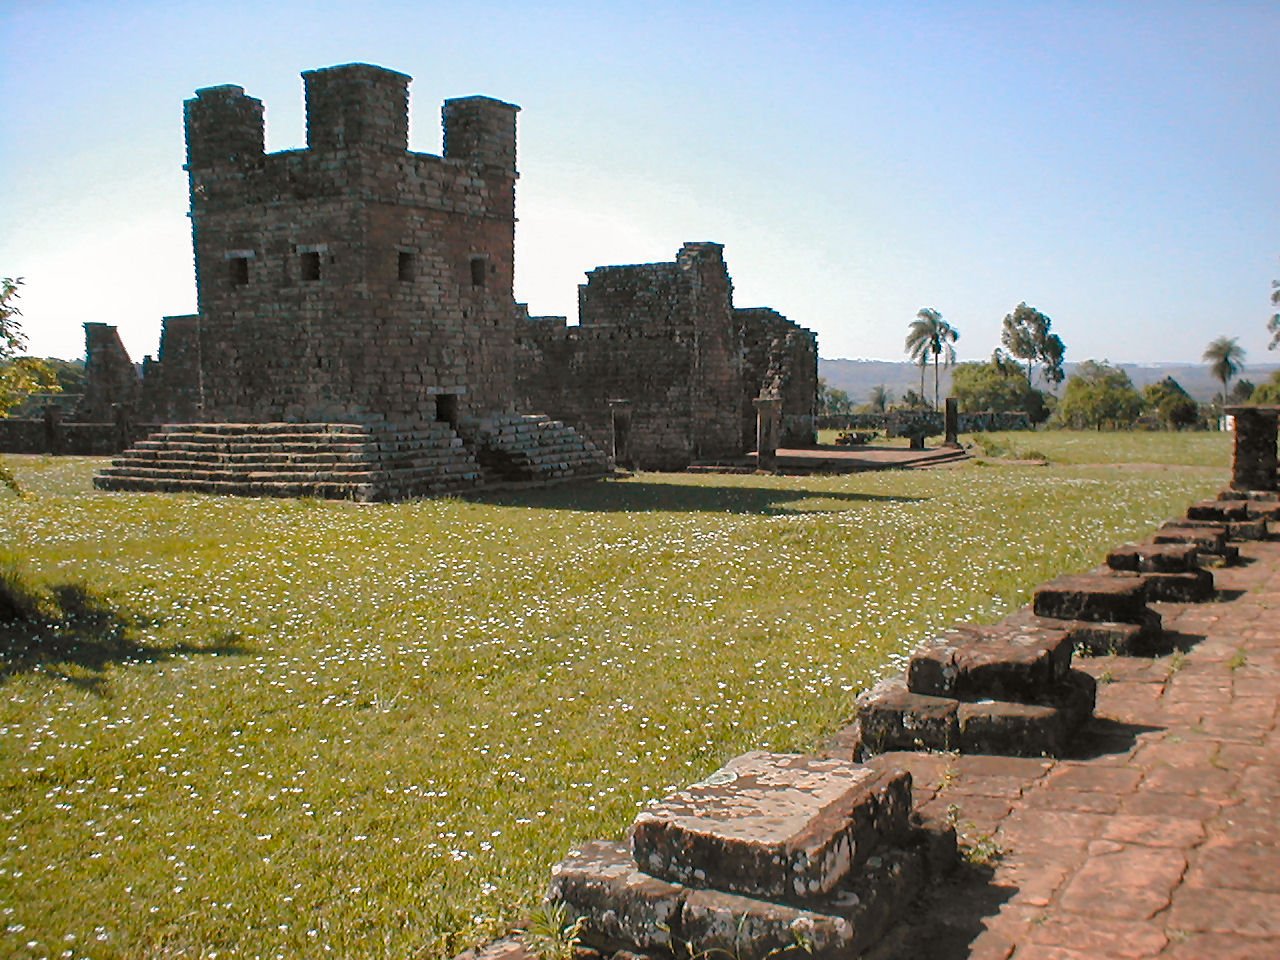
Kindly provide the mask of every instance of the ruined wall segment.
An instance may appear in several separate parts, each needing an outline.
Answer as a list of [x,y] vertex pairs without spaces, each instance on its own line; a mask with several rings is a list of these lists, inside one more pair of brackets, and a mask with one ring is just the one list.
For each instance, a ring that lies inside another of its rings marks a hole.
[[732,303],[732,284],[719,243],[685,243],[672,262],[600,267],[587,273],[588,282],[579,287],[579,326],[568,326],[563,318],[519,316],[518,393],[532,409],[543,410],[577,425],[603,447],[610,443],[610,398],[631,401],[629,454],[640,467],[651,469],[681,469],[694,461],[734,458],[755,447],[756,429],[754,399],[764,391],[783,400],[781,443],[788,446],[813,444],[817,385],[816,337],[772,310],[736,310]]
[[436,419],[436,397],[449,394],[451,416],[510,410],[514,332],[512,310],[516,106],[480,96],[447,102],[444,109],[446,157],[407,152],[407,76],[363,63],[305,72],[308,148],[269,154],[262,151],[262,104],[234,86],[200,89],[185,109],[199,311],[199,338],[204,418],[212,420],[362,420],[409,424]]
[[76,420],[88,422],[112,422],[115,416],[114,406],[123,405],[131,411],[137,407],[141,386],[140,377],[121,340],[116,327],[105,323],[87,322],[83,324],[86,339],[85,390],[74,416]]
[[203,408],[201,393],[202,374],[200,364],[199,319],[197,315],[163,317],[159,348],[156,358],[145,357],[143,363],[143,378],[139,414],[141,419],[151,422],[191,422],[201,420]]
[[816,335],[769,308],[737,308],[735,315],[743,347],[743,389],[742,423],[744,439],[754,438],[756,429],[756,410],[751,400],[761,395],[782,399],[779,444],[784,447],[808,447],[816,443],[818,356]]

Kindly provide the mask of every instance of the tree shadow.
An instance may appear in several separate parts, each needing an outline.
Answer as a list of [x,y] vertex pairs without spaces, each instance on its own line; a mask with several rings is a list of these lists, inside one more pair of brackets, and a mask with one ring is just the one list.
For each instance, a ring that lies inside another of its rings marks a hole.
[[[864,503],[917,503],[927,498],[832,491],[821,486],[791,483],[784,487],[719,484],[671,484],[642,481],[582,483],[508,491],[479,492],[465,496],[468,501],[493,505],[608,513],[699,512],[785,516],[809,515],[838,512],[845,505]],[[792,508],[785,506],[807,500],[836,502],[831,508]]]
[[1072,736],[1067,750],[1062,754],[1062,758],[1077,761],[1098,759],[1102,757],[1129,754],[1136,746],[1140,735],[1159,732],[1167,728],[1151,725],[1125,722],[1095,716]]
[[123,608],[80,583],[63,583],[46,588],[50,602],[42,609],[9,610],[0,622],[0,686],[13,677],[38,672],[64,680],[76,688],[102,694],[106,670],[110,665],[160,662],[189,654],[220,655],[239,655],[251,652],[237,633],[226,631],[200,643],[151,644],[138,641],[137,632],[157,621]]
[[962,861],[944,878],[927,888],[912,905],[905,918],[889,931],[876,947],[866,954],[866,960],[915,960],[926,957],[932,960],[969,960],[974,941],[987,930],[986,920],[999,914],[1003,905],[1016,895],[1019,888],[1009,883],[997,884],[993,866]]

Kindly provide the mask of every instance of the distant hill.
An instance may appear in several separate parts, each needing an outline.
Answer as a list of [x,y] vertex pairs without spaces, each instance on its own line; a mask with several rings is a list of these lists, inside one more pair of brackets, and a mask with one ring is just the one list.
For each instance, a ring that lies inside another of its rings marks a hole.
[[[901,397],[906,390],[920,390],[920,368],[913,363],[875,360],[819,359],[819,373],[831,386],[846,391],[856,404],[868,402],[873,387],[883,384],[894,398]],[[1208,401],[1218,394],[1221,385],[1210,375],[1207,364],[1179,363],[1133,364],[1117,364],[1126,372],[1139,390],[1170,375],[1193,397],[1201,401]],[[1242,376],[1256,384],[1267,380],[1280,364],[1255,364],[1247,367]],[[933,397],[933,369],[931,365],[925,372],[925,396]],[[941,392],[945,395],[950,387],[950,371],[940,369]],[[1068,362],[1064,367],[1069,378],[1078,364]],[[1043,389],[1043,385],[1037,381],[1037,387]]]

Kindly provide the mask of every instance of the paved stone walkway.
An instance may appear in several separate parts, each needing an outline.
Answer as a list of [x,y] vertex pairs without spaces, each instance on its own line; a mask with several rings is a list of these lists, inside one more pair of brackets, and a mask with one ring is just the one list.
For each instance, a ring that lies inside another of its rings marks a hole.
[[1097,715],[1071,758],[1056,760],[891,753],[884,759],[913,771],[916,804],[954,817],[971,861],[925,899],[874,953],[875,959],[1080,960],[1087,958],[1195,958],[1276,960],[1280,953],[1280,541],[1242,544],[1243,565],[1214,571],[1218,588],[1229,593],[1222,602],[1194,605],[1158,604],[1175,649],[1157,659],[1113,657],[1076,661],[1100,680]]

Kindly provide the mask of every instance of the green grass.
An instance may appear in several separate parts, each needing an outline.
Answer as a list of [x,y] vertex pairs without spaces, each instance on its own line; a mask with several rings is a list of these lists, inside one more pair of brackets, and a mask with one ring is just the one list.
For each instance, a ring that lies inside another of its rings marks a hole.
[[1209,431],[1177,432],[1153,431],[1132,431],[1124,433],[1062,430],[1041,430],[967,434],[960,438],[963,443],[973,443],[975,455],[989,450],[989,455],[1014,459],[1047,459],[1056,464],[1089,464],[1203,466],[1220,468],[1224,472],[1230,468],[1233,434]]
[[[921,633],[957,619],[995,619],[1026,601],[1034,585],[1059,572],[1095,565],[1112,545],[1140,535],[1225,481],[1220,466],[1141,471],[1102,466],[988,467],[814,478],[638,475],[631,480],[508,495],[384,505],[92,493],[88,483],[94,460],[7,457],[28,496],[0,495],[0,554],[49,596],[79,580],[93,587],[95,630],[73,629],[56,617],[0,631],[0,955],[91,957],[443,957],[503,930],[538,902],[552,866],[576,840],[620,837],[640,806],[750,748],[806,749],[846,720],[855,692],[895,668]],[[1103,462],[1117,462],[1135,436],[1123,435]]]

